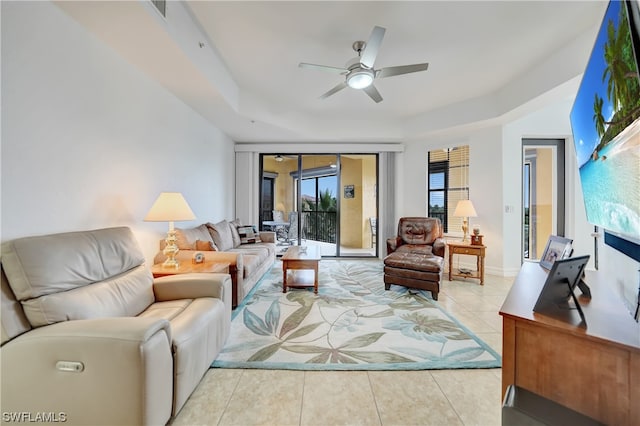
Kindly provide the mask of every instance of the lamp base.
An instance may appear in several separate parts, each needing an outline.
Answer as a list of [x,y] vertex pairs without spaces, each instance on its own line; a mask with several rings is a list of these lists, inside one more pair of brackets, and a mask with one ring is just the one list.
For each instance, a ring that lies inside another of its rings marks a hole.
[[174,258],[167,258],[163,264],[162,263],[163,268],[171,268],[178,269],[179,267],[179,262]]
[[463,219],[463,223],[462,227],[463,233],[463,238],[462,243],[467,242],[468,232],[468,223],[466,219]]
[[168,257],[163,263],[163,267],[168,268],[173,268],[177,269],[179,266],[179,262],[175,258],[179,251],[179,249],[176,243],[177,239],[176,237],[176,233],[174,229],[170,229],[165,240],[166,244],[165,248],[163,250],[163,254]]

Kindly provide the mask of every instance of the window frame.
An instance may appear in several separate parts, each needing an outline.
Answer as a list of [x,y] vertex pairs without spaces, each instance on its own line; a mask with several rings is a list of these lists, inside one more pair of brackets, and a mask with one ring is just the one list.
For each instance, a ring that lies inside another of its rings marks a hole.
[[[469,199],[469,187],[470,149],[469,145],[461,145],[454,147],[428,151],[427,160],[427,216],[440,218],[443,228],[443,233],[449,234],[451,229],[461,229],[462,222],[462,218],[453,216],[456,205],[450,206],[449,204],[465,199]],[[444,213],[431,212],[431,194],[444,191]],[[444,172],[444,189],[431,187],[431,177],[436,174]],[[458,153],[452,155],[455,151],[459,151]]]
[[[448,227],[448,197],[449,175],[449,160],[433,162],[430,161],[431,154],[429,151],[428,158],[428,182],[427,217],[437,217],[441,220],[443,228],[443,232],[447,233]],[[443,207],[444,211],[441,215],[431,211],[431,195],[434,193],[443,193]],[[443,184],[444,182],[443,188],[432,188],[431,184],[432,178],[431,180],[432,175],[440,174],[440,172],[444,174]]]

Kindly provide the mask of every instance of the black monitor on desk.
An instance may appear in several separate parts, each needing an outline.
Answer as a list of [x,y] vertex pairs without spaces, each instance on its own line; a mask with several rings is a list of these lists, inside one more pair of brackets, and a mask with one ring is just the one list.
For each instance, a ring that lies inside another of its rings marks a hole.
[[[556,260],[548,274],[547,278],[538,298],[533,310],[540,313],[552,315],[562,313],[572,309],[577,309],[584,322],[584,315],[574,292],[576,286],[582,277],[590,256],[585,254],[585,256]],[[571,298],[574,303],[573,307],[570,302]]]

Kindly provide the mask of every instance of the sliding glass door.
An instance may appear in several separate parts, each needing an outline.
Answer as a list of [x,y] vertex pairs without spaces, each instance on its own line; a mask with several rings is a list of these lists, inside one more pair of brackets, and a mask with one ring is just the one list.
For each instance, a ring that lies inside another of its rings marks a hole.
[[377,196],[377,154],[262,154],[261,159],[261,221],[263,229],[272,229],[276,231],[281,253],[290,245],[316,245],[320,247],[323,256],[377,256],[376,228]]
[[323,256],[338,256],[338,224],[337,220],[338,210],[338,168],[336,155],[303,155],[301,177],[297,181],[301,196],[300,207],[304,233],[302,237],[306,240],[321,244]]

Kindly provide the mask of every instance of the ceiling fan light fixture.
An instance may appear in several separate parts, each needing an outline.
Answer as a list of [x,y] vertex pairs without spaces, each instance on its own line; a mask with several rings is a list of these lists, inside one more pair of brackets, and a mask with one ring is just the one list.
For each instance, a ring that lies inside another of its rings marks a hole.
[[365,69],[362,68],[351,71],[346,78],[346,82],[348,86],[354,89],[363,89],[371,85],[373,82],[375,75],[373,70]]
[[275,157],[275,161],[277,162],[281,162],[285,159],[280,155],[276,155]]

